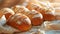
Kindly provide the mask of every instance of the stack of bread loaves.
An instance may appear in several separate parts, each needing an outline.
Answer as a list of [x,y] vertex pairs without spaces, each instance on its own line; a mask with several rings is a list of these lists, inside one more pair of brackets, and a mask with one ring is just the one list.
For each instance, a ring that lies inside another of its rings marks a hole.
[[[27,32],[27,31],[30,31],[32,27],[33,28],[33,26],[39,26],[40,27],[41,25],[44,24],[45,28],[44,28],[45,30],[60,30],[59,25],[60,25],[60,23],[57,24],[57,23],[53,23],[51,24],[51,22],[53,22],[54,20],[60,20],[59,18],[59,14],[60,12],[59,11],[57,13],[55,10],[50,4],[49,2],[42,2],[37,0],[31,0],[27,2],[27,4],[25,6],[24,5],[15,5],[16,6],[10,7],[10,8],[2,8],[2,9],[0,9],[0,19],[4,20],[5,19],[7,21],[5,23],[1,24],[2,22],[0,22],[1,25],[0,28],[2,28],[0,29],[0,33],[19,33],[19,32]],[[21,0],[22,4],[24,4],[23,2],[25,2]],[[7,0],[7,2],[4,3],[8,3],[9,1]],[[2,19],[3,16],[6,18]],[[44,22],[44,21],[47,21],[47,22]],[[7,4],[5,4],[6,6]],[[2,5],[3,6],[4,4]],[[50,21],[52,21],[50,22]],[[4,31],[6,31],[4,32]],[[17,2],[17,1],[16,1]],[[58,16],[58,17],[57,16]],[[0,20],[1,21],[1,20]],[[45,26],[46,25],[46,26]],[[38,32],[37,33],[38,33]]]

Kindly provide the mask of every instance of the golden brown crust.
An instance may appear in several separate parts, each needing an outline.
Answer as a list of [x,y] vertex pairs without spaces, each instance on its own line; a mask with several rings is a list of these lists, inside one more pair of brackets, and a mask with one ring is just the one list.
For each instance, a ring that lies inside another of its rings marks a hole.
[[7,21],[10,16],[15,14],[13,10],[9,8],[4,8],[0,10],[0,16],[1,18],[4,14],[6,18],[7,19]]
[[[32,25],[38,26],[37,25],[41,25],[43,21],[43,17],[42,14],[37,11],[34,10],[31,10],[31,11],[26,8],[26,7],[23,6],[17,7],[16,5],[14,9],[15,12],[19,13],[19,12],[22,13],[26,15],[29,17],[32,23]],[[17,11],[15,11],[17,9]],[[18,8],[18,9],[17,8]]]
[[31,27],[31,22],[29,18],[25,15],[23,14],[18,13],[14,15],[8,20],[7,25],[11,25],[10,26],[15,28],[21,31],[21,32],[28,31]]

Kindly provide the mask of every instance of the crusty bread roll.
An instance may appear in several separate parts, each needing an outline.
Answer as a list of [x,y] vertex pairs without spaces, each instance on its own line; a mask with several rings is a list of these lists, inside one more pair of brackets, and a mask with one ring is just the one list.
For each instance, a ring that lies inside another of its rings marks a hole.
[[29,16],[28,14],[28,17],[30,17],[32,24],[38,26],[36,25],[41,25],[43,22],[43,18],[42,14],[37,12],[38,11],[32,10]]
[[29,30],[30,28],[31,30],[32,25],[31,27],[31,22],[29,18],[25,15],[20,13],[17,13],[11,17],[7,22],[7,25],[11,25],[10,26],[15,28],[19,30],[21,31],[19,32],[24,32]]
[[17,29],[13,28],[10,26],[6,25],[6,19],[4,14],[0,20],[0,34],[11,34],[15,32],[19,32]]
[[43,2],[40,3],[41,6],[40,6],[37,4],[29,3],[27,6],[27,7],[29,10],[33,10],[33,9],[43,14],[44,20],[50,20],[48,21],[55,20],[55,16],[54,15],[55,9],[49,5],[45,3],[47,5],[43,5]]
[[[37,25],[41,25],[43,23],[43,17],[42,14],[34,10],[29,11],[26,7],[23,6],[17,7],[17,6],[14,8],[14,10],[16,13],[19,13],[19,12],[24,14],[27,15],[30,18],[33,25],[37,26]],[[17,9],[17,10],[16,9]],[[16,11],[15,10],[16,10]]]
[[[46,1],[42,1],[44,2],[36,0],[32,0],[29,2],[28,3],[26,7],[29,9],[35,8],[37,7],[40,8],[47,10],[49,9],[47,8],[52,8],[52,4],[51,6],[50,2]],[[30,7],[31,8],[29,8],[29,7]]]
[[6,18],[7,19],[7,21],[10,16],[15,14],[13,10],[9,8],[4,8],[0,10],[0,15],[1,13],[0,17],[2,17],[4,14]]

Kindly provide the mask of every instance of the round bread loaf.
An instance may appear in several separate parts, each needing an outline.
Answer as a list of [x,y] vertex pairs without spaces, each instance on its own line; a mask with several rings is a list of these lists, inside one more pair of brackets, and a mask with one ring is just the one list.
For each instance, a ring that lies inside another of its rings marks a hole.
[[7,21],[7,25],[11,25],[10,26],[15,28],[21,31],[21,32],[28,31],[30,28],[31,30],[32,25],[31,27],[31,22],[29,18],[25,15],[20,13],[18,13],[14,15]]

